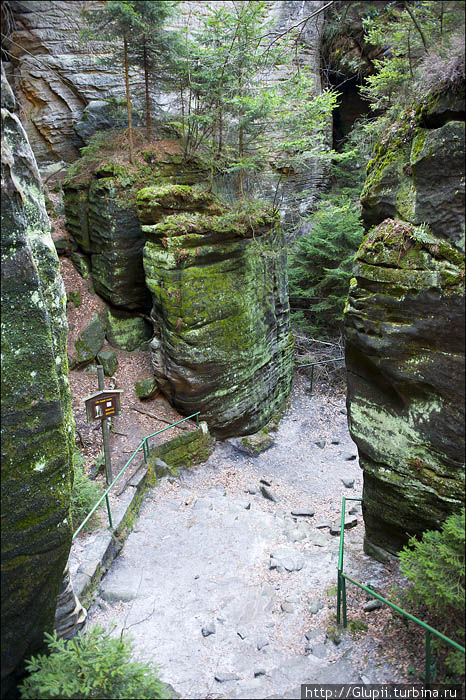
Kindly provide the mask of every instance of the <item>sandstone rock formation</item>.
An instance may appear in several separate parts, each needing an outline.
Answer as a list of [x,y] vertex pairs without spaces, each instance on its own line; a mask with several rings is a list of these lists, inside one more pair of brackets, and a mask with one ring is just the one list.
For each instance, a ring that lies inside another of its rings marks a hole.
[[65,292],[59,272],[57,255],[52,242],[37,165],[16,111],[15,99],[2,71],[2,437],[2,697],[6,693],[24,656],[36,651],[42,644],[44,631],[52,632],[57,598],[71,543],[70,503],[72,452],[74,444],[74,426],[67,374]]
[[421,108],[412,110],[384,136],[373,161],[369,164],[367,180],[362,194],[363,216],[371,228],[358,252],[345,315],[349,426],[364,472],[364,513],[367,551],[380,556],[382,550],[397,552],[409,536],[439,526],[448,514],[460,508],[464,495],[464,108],[460,95],[446,95],[431,99]]
[[[221,437],[252,433],[262,427],[282,405],[289,391],[292,373],[292,341],[290,333],[284,241],[275,216],[261,206],[239,214],[226,211],[219,216],[219,203],[205,193],[200,197],[188,186],[167,186],[143,189],[137,196],[141,220],[155,222],[141,227],[147,239],[144,249],[144,265],[147,283],[153,295],[152,315],[155,336],[151,343],[153,368],[160,388],[181,412],[189,414],[199,411],[213,433]],[[200,200],[201,213],[193,211],[193,201]],[[163,215],[175,209],[177,213]]]
[[188,164],[182,161],[179,141],[165,139],[157,149],[148,147],[135,167],[118,164],[115,152],[107,160],[103,149],[103,162],[92,162],[84,158],[76,161],[71,172],[64,181],[64,195],[66,227],[82,253],[88,256],[95,291],[110,304],[120,309],[149,311],[151,304],[150,293],[146,285],[142,261],[142,252],[144,240],[135,204],[136,193],[142,182],[158,183],[171,182],[184,182],[193,183],[206,176],[195,161]]

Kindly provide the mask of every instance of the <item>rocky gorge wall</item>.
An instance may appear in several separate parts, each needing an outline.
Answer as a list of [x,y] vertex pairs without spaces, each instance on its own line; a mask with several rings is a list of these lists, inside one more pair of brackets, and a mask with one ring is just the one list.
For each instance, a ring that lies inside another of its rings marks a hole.
[[70,495],[74,425],[67,372],[65,295],[44,203],[44,196],[35,159],[17,113],[17,105],[2,68],[2,332],[1,336],[2,358],[2,624],[2,698],[13,683],[14,675],[25,655],[36,652],[42,644],[44,631],[52,632],[57,598],[71,543]]
[[363,218],[370,229],[357,254],[345,315],[346,361],[348,376],[348,415],[351,434],[358,447],[360,463],[364,473],[363,509],[366,528],[366,551],[377,556],[398,551],[410,535],[439,527],[447,515],[458,510],[464,499],[464,86],[462,92],[443,94],[410,111],[385,134],[370,165],[361,199]]
[[237,213],[231,212],[207,192],[197,191],[187,186],[170,185],[142,189],[138,194],[138,211],[146,241],[144,248],[144,269],[153,300],[154,337],[151,343],[152,362],[157,382],[172,404],[185,415],[200,411],[200,418],[207,421],[210,430],[219,437],[252,433],[262,428],[283,405],[290,389],[293,370],[293,343],[289,325],[289,309],[284,238],[275,214],[262,206]]

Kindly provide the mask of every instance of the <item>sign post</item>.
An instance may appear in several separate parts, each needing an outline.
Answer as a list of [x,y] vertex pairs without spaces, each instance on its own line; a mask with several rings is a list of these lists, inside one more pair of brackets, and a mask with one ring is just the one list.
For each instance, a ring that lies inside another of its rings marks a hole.
[[[102,422],[103,446],[105,462],[106,480],[108,486],[112,481],[111,454],[110,455],[109,432],[109,418],[104,418]],[[97,365],[98,383],[98,387],[101,391],[105,390],[103,365]]]
[[96,393],[84,399],[85,403],[88,423],[97,420],[101,420],[102,424],[103,442],[107,486],[113,481],[112,473],[109,437],[109,425],[108,421],[111,416],[121,414],[120,399],[121,390],[105,390],[103,366],[99,365],[97,367],[99,392]]

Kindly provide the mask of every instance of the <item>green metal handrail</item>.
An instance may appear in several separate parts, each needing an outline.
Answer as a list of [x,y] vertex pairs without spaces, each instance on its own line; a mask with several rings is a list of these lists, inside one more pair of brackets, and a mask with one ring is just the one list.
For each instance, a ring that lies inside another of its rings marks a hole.
[[326,364],[328,363],[340,361],[345,359],[344,355],[343,357],[338,358],[320,361],[312,363],[309,363],[298,365],[297,366],[298,369],[306,367],[312,367],[311,372],[310,394],[312,394],[313,387],[314,367],[317,365]]
[[131,463],[141,448],[142,446],[143,450],[144,461],[146,465],[150,455],[150,450],[149,439],[155,436],[192,418],[196,417],[196,426],[199,427],[199,411],[184,418],[143,438],[143,439],[124,466],[109,486],[101,497],[96,503],[77,529],[72,536],[73,541],[100,505],[105,498],[106,502],[110,528],[113,528],[110,506],[108,498],[108,494],[120,477]]
[[343,618],[343,627],[347,629],[347,612],[346,589],[346,581],[352,583],[400,613],[410,620],[421,626],[426,631],[425,640],[425,687],[430,688],[431,660],[431,635],[433,634],[459,651],[465,654],[465,648],[456,642],[429,625],[380,595],[370,588],[356,581],[343,572],[344,536],[344,524],[346,508],[346,501],[357,501],[361,502],[363,498],[351,498],[343,497],[342,502],[341,524],[339,548],[337,590],[337,624],[341,623],[341,615]]

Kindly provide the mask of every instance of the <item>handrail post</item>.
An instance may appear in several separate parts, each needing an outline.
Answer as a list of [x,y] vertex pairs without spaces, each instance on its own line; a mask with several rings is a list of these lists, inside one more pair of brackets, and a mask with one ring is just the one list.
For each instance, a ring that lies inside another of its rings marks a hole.
[[113,528],[113,525],[112,520],[110,506],[109,504],[108,493],[105,498],[106,498],[107,511],[108,511],[109,524],[110,528]]
[[347,626],[347,608],[346,587],[346,580],[343,574],[342,577],[342,595],[343,617],[343,626],[346,630]]
[[342,509],[340,533],[338,565],[337,602],[337,624],[341,624],[341,610],[343,604],[343,617],[344,625],[346,628],[346,589],[343,574],[343,562],[344,540],[344,523],[346,508],[346,498],[342,497]]
[[425,686],[428,690],[430,687],[431,663],[431,634],[429,630],[426,630],[425,639]]
[[337,578],[337,625],[340,625],[341,619],[341,585],[342,577],[340,569],[338,569]]

